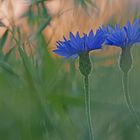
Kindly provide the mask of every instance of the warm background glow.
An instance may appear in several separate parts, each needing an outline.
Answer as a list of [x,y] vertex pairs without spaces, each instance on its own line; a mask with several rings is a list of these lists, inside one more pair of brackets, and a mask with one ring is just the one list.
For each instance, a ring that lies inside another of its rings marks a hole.
[[[47,38],[51,38],[51,40],[50,45],[52,49],[53,47],[54,49],[56,40],[58,40],[62,39],[63,35],[68,36],[69,31],[76,32],[76,31],[80,31],[81,33],[86,32],[87,32],[92,29],[95,30],[101,25],[113,22],[124,23],[129,19],[133,20],[135,16],[134,16],[137,12],[139,9],[140,1],[138,0],[96,0],[94,1],[95,5],[88,5],[87,9],[75,5],[75,1],[73,0],[48,0],[46,3],[46,7],[52,17],[52,20],[49,26],[46,28],[44,32]],[[23,31],[27,33],[31,32],[28,27],[27,23],[26,18],[20,18],[27,10],[30,4],[30,0],[7,0],[3,1],[1,0],[0,9],[0,18],[2,22],[9,26],[10,25],[15,24],[22,27]],[[2,28],[0,30],[2,34],[3,33]]]

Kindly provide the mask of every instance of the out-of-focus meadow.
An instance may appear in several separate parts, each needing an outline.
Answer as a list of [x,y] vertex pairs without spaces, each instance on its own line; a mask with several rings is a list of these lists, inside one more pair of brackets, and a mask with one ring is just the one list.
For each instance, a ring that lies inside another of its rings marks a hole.
[[[128,19],[132,21],[135,19],[140,17],[139,10],[140,3],[139,0],[66,0],[1,0],[0,3],[0,140],[89,140],[88,133],[88,129],[85,112],[83,83],[81,74],[79,73],[77,60],[66,60],[53,54],[52,51],[55,47],[55,42],[62,39],[64,35],[68,37],[69,31],[75,32],[78,31],[82,34],[84,32],[89,32],[92,28],[94,31],[102,24],[106,25],[109,24],[113,25],[116,23],[124,24]],[[92,119],[94,128],[94,132],[96,140],[139,140],[140,136],[140,130],[137,126],[136,122],[126,105],[124,99],[121,78],[121,73],[118,65],[118,61],[120,49],[113,47],[105,47],[100,51],[94,52],[91,57],[93,64],[93,69],[90,78],[91,106]],[[133,49],[133,67],[129,74],[129,87],[130,93],[134,107],[140,119],[140,66],[139,62],[140,58],[140,46],[136,45]]]

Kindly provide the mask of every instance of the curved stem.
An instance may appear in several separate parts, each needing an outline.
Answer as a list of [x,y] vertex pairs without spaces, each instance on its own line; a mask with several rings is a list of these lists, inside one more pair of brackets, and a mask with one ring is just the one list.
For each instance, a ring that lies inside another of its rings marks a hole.
[[136,112],[133,106],[130,95],[129,96],[128,84],[129,80],[128,82],[128,73],[123,73],[122,82],[123,83],[124,97],[126,101],[127,106],[130,112],[130,114],[131,112],[134,117],[137,123],[138,128],[140,128],[140,122],[139,117],[138,117]]
[[88,124],[89,129],[90,137],[91,140],[94,140],[93,130],[91,117],[90,108],[90,99],[89,86],[89,81],[88,76],[85,76],[84,78],[85,92],[85,102],[86,112]]

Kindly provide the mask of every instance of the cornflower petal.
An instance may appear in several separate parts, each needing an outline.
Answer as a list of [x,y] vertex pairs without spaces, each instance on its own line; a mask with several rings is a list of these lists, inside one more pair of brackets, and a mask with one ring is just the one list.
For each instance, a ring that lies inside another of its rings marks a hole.
[[139,43],[140,41],[140,19],[138,19],[133,23],[135,24],[131,24],[131,23],[129,20],[126,25],[122,27],[121,26],[117,24],[114,29],[110,26],[106,27],[106,30],[105,27],[103,27],[101,28],[104,33],[107,34],[107,38],[105,42],[106,45],[116,46],[124,48],[122,47],[126,47],[134,45],[132,44]]
[[63,36],[64,40],[65,41],[57,41],[56,44],[57,47],[53,52],[57,54],[66,58],[72,57],[76,57],[84,53],[88,53],[93,50],[100,49],[102,48],[102,44],[103,44],[106,38],[105,39],[106,34],[100,29],[99,28],[94,36],[94,32],[91,30],[87,36],[87,34],[83,34],[83,35],[81,38],[78,31],[75,36],[72,32],[70,32],[69,39],[67,39],[64,37]]

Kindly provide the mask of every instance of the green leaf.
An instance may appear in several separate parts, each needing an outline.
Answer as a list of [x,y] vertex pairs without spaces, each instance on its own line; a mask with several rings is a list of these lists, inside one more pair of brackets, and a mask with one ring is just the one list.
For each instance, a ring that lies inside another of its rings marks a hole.
[[34,72],[32,64],[24,49],[25,48],[19,47],[18,49],[22,60],[25,71],[26,78],[28,82],[28,87],[29,85],[30,90],[36,91],[36,89],[34,83]]
[[32,0],[31,4],[33,5],[34,4],[38,4],[46,1],[48,0]]
[[1,52],[6,42],[8,35],[8,31],[10,30],[6,30],[4,34],[0,40],[0,50]]
[[75,0],[76,5],[81,5],[83,7],[88,7],[88,5],[94,5],[95,7],[95,3],[91,0]]
[[19,77],[14,71],[9,64],[2,61],[0,61],[0,67],[4,69],[2,70],[4,70],[10,74],[11,75],[16,77],[17,79]]
[[43,22],[42,23],[39,27],[38,32],[36,33],[41,33],[46,27],[50,22],[51,21],[51,17],[48,17],[47,20],[46,20]]
[[29,76],[30,75],[31,76],[32,75],[32,71],[30,62],[28,57],[26,53],[23,48],[19,47],[18,49],[23,62],[25,69]]
[[83,8],[88,15],[91,15],[93,11],[98,10],[98,8],[94,0],[75,0],[75,3],[76,7],[80,7],[79,6]]
[[51,17],[48,17],[48,19],[41,23],[39,27],[38,26],[38,30],[35,34],[31,35],[32,36],[28,39],[31,41],[37,38],[38,36],[39,35],[40,35],[42,31],[46,28],[47,24],[48,26],[51,20]]
[[16,47],[14,47],[10,49],[4,56],[4,60],[7,61],[11,55],[13,51],[14,51]]

